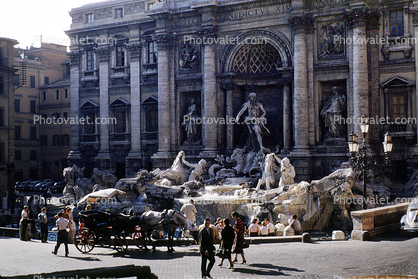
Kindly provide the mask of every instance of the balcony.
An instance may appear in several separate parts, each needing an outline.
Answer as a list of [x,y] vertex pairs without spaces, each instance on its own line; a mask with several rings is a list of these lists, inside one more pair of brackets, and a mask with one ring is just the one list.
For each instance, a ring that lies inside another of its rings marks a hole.
[[121,146],[130,147],[131,141],[130,143],[130,138],[131,134],[128,132],[124,133],[110,133],[110,139],[109,137],[110,146]]
[[80,148],[83,149],[94,149],[99,150],[100,146],[100,135],[98,134],[83,134],[81,135],[80,136]]
[[158,132],[142,132],[142,140],[147,141],[158,141]]

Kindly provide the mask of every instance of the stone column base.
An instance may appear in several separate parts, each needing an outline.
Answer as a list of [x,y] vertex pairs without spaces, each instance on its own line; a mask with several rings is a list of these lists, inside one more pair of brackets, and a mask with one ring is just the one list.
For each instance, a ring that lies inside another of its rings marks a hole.
[[125,172],[128,174],[139,171],[139,170],[143,168],[143,164],[142,159],[143,159],[143,155],[141,150],[131,150],[126,158],[126,161]]
[[98,154],[95,159],[97,163],[98,168],[102,170],[109,170],[110,172],[111,164],[111,159],[110,155],[109,150],[100,150]]
[[292,165],[294,166],[296,174],[295,181],[310,181],[312,177],[312,156],[309,150],[310,149],[304,149],[302,150],[294,150],[288,154],[287,158],[288,157]]
[[204,158],[216,158],[216,155],[219,154],[219,150],[215,148],[205,148],[199,153],[199,157],[200,156]]
[[353,230],[351,233],[351,239],[353,240],[368,241],[370,237],[369,236],[369,232],[367,231]]
[[175,152],[169,151],[158,151],[158,152],[154,154],[151,158],[152,162],[152,167],[153,169],[158,168],[163,169],[171,167],[172,164],[177,155]]
[[81,155],[80,151],[76,150],[77,151],[70,151],[67,158],[68,160],[68,165],[70,166],[75,165],[73,164],[79,165],[81,160]]

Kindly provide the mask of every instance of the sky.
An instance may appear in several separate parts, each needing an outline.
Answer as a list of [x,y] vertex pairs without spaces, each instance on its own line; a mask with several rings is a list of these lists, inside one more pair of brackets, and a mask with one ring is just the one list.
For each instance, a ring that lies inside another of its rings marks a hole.
[[4,37],[17,40],[19,43],[18,47],[23,48],[29,47],[32,45],[35,47],[40,47],[41,37],[43,42],[52,43],[56,43],[69,46],[71,42],[64,32],[70,29],[71,19],[68,12],[73,8],[79,7],[86,4],[103,1],[105,0],[72,0],[68,1],[64,0],[0,0],[0,37]]

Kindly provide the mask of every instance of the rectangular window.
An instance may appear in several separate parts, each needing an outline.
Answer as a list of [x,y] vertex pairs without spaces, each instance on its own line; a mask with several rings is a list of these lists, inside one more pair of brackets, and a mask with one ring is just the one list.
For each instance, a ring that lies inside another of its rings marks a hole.
[[147,110],[147,115],[146,113],[147,118],[146,125],[147,123],[146,131],[149,132],[157,132],[158,130],[158,109],[156,108],[150,108],[148,109]]
[[68,89],[64,89],[64,99],[68,99]]
[[3,77],[1,74],[0,76],[0,94],[4,94],[4,90],[5,92],[4,87]]
[[37,136],[37,131],[36,126],[31,126],[30,129],[30,139],[32,140],[36,140]]
[[30,102],[30,112],[34,114],[35,112],[36,114],[36,101],[32,100]]
[[15,126],[15,140],[20,140],[21,138],[21,126]]
[[154,42],[148,42],[148,46],[147,49],[148,53],[147,58],[147,62],[148,64],[157,63],[157,50],[156,46]]
[[390,27],[391,37],[402,36],[404,35],[403,20],[403,12],[402,10],[399,10],[395,11],[391,11],[390,14]]
[[63,116],[66,120],[68,117],[68,112],[63,112]]
[[125,51],[123,46],[117,46],[116,49],[116,67],[123,67],[125,64]]
[[0,127],[3,127],[4,125],[4,108],[2,107],[0,107]]
[[122,18],[123,16],[123,9],[121,8],[117,8],[119,9],[115,9],[115,18],[118,19]]
[[47,95],[45,90],[44,92],[43,90],[42,95],[42,101],[46,101],[46,95]]
[[398,93],[392,93],[390,96],[390,116],[392,120],[393,121],[395,121],[398,117],[398,119],[407,117],[406,102],[406,94]]
[[21,151],[19,150],[15,150],[15,160],[17,161],[21,161],[22,160]]
[[54,93],[56,93],[55,98],[57,100],[59,100],[60,95],[60,91],[59,90],[55,90],[57,91]]
[[60,135],[53,135],[53,146],[60,146]]
[[86,51],[86,70],[89,71],[93,71],[94,69],[94,54],[93,50],[90,50]]
[[35,88],[36,86],[35,80],[35,76],[30,76],[30,88]]
[[41,146],[46,146],[48,145],[47,140],[47,135],[42,135],[40,136]]
[[30,155],[30,160],[34,161],[37,160],[37,151],[35,150],[31,150]]
[[49,84],[49,77],[44,77],[44,84],[47,85]]
[[86,23],[93,23],[93,13],[88,13],[90,14],[86,14]]
[[69,146],[69,134],[65,134],[61,135],[61,145],[64,146]]
[[18,113],[20,112],[20,100],[19,99],[15,99],[15,112]]

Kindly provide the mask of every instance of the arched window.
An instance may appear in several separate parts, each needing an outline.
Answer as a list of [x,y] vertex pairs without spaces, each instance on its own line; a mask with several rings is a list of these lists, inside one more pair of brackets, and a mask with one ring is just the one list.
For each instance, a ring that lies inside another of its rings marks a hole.
[[255,74],[272,73],[277,72],[277,69],[282,67],[282,61],[280,56],[278,52],[274,46],[269,43],[261,43],[257,44],[247,44],[240,48],[236,54],[234,60],[232,67],[232,72],[243,74]]

